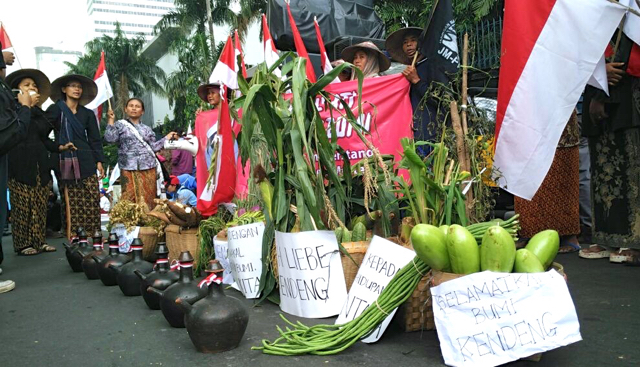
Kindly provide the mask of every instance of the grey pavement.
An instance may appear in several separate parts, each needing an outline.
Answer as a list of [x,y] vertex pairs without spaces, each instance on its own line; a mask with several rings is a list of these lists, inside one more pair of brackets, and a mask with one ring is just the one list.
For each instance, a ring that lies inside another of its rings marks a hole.
[[[118,287],[105,287],[99,280],[88,281],[82,273],[73,273],[67,263],[60,240],[49,240],[58,248],[57,252],[28,257],[14,256],[10,237],[5,237],[4,246],[5,259],[0,280],[11,279],[17,282],[16,290],[0,295],[0,366],[279,366],[444,366],[436,333],[432,331],[404,333],[397,324],[392,324],[380,341],[369,346],[359,342],[343,353],[333,356],[274,357],[250,350],[264,338],[273,339],[278,336],[274,325],[282,325],[279,308],[271,303],[254,308],[251,301],[243,300],[250,313],[249,326],[239,347],[226,353],[211,355],[196,352],[185,329],[172,329],[159,311],[149,311],[141,297],[124,297]],[[569,288],[577,308],[583,341],[545,353],[540,362],[515,362],[509,366],[640,366],[640,268],[611,264],[605,260],[582,260],[575,254],[557,256],[557,261],[563,264],[568,275]],[[308,320],[304,323],[332,322],[334,320]],[[242,297],[239,293],[230,290],[226,294]]]

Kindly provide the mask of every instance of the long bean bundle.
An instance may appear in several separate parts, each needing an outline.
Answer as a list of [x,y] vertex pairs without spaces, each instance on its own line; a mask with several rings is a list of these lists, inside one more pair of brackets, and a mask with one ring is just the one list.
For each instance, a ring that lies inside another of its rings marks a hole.
[[511,235],[514,240],[517,240],[517,234],[520,228],[518,219],[519,215],[517,214],[505,221],[497,220],[486,222],[477,223],[470,225],[466,227],[476,240],[478,244],[481,244],[484,233],[492,226],[498,225],[504,228]]
[[284,330],[277,326],[280,337],[272,342],[262,339],[262,346],[251,348],[257,350],[261,350],[266,354],[288,356],[305,354],[328,355],[341,352],[369,334],[396,308],[403,304],[411,295],[421,279],[431,268],[416,256],[413,260],[398,272],[379,296],[376,302],[367,307],[363,313],[353,320],[343,324],[335,325],[321,324],[309,327],[300,322],[294,323],[288,320],[282,314],[281,317],[289,326]]

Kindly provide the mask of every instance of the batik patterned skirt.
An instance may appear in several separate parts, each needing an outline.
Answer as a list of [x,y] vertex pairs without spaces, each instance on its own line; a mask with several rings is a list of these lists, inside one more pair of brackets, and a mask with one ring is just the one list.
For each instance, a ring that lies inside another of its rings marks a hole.
[[561,235],[576,235],[580,233],[579,207],[579,150],[577,146],[568,148],[557,148],[552,165],[542,184],[531,201],[515,197],[515,212],[521,215],[519,219],[521,224],[520,236],[524,238],[530,238],[538,232],[548,229],[554,229]]
[[146,203],[150,210],[155,207],[154,200],[157,196],[156,177],[157,177],[156,168],[145,170],[130,171],[122,170],[121,173],[121,195],[120,199],[138,203]]
[[37,177],[36,186],[32,186],[21,183],[13,179],[10,180],[8,186],[10,191],[12,232],[14,251],[19,252],[26,248],[31,247],[38,251],[46,244],[46,230],[47,202],[49,189],[40,185],[40,177]]
[[63,211],[65,218],[67,233],[68,238],[74,236],[78,227],[83,227],[87,234],[91,235],[97,230],[101,230],[100,221],[99,188],[99,184],[97,176],[93,176],[74,182],[65,181],[63,184],[63,191],[65,207]]

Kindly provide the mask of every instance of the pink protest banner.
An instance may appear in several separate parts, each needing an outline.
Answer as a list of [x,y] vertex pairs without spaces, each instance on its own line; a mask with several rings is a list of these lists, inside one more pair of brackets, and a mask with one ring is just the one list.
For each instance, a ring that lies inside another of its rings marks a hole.
[[[363,158],[369,157],[373,154],[370,148],[360,139],[350,123],[346,120],[344,106],[339,102],[338,97],[342,98],[358,118],[358,123],[368,133],[367,138],[382,154],[394,154],[397,163],[401,159],[400,154],[402,150],[400,143],[400,138],[413,136],[411,127],[412,117],[412,108],[409,96],[410,83],[400,74],[365,79],[362,88],[362,113],[358,116],[358,80],[329,84],[324,90],[332,94],[331,104],[336,108],[332,111],[325,107],[325,100],[320,97],[316,98],[316,105],[326,126],[333,120],[335,124],[338,144],[345,150],[352,164]],[[342,166],[342,156],[336,152],[336,162],[338,166]],[[327,128],[329,138],[332,132]]]

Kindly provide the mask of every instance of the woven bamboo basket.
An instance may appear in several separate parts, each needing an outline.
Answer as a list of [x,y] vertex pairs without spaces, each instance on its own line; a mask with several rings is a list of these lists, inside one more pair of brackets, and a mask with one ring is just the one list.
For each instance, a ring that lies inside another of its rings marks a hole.
[[341,258],[344,275],[348,293],[354,281],[360,266],[367,251],[370,243],[370,241],[360,241],[358,242],[348,242],[342,243],[342,245],[350,255],[352,259],[341,253]]
[[155,262],[155,252],[157,245],[159,239],[156,230],[152,227],[140,227],[138,236],[142,241],[144,246],[143,249],[143,258],[148,261]]
[[189,251],[196,262],[193,266],[197,266],[197,259],[199,259],[199,248],[197,233],[198,229],[196,228],[185,229],[175,225],[168,225],[165,230],[167,247],[169,248],[169,261],[177,260],[181,252]]
[[[404,328],[406,332],[410,332],[424,330],[434,330],[435,326],[434,317],[432,308],[430,287],[439,285],[447,281],[455,279],[464,276],[460,274],[446,273],[438,271],[432,270],[426,276],[422,278],[412,295],[401,307],[400,313],[404,319]],[[566,279],[566,275],[561,264],[553,262],[552,267],[554,269]]]

